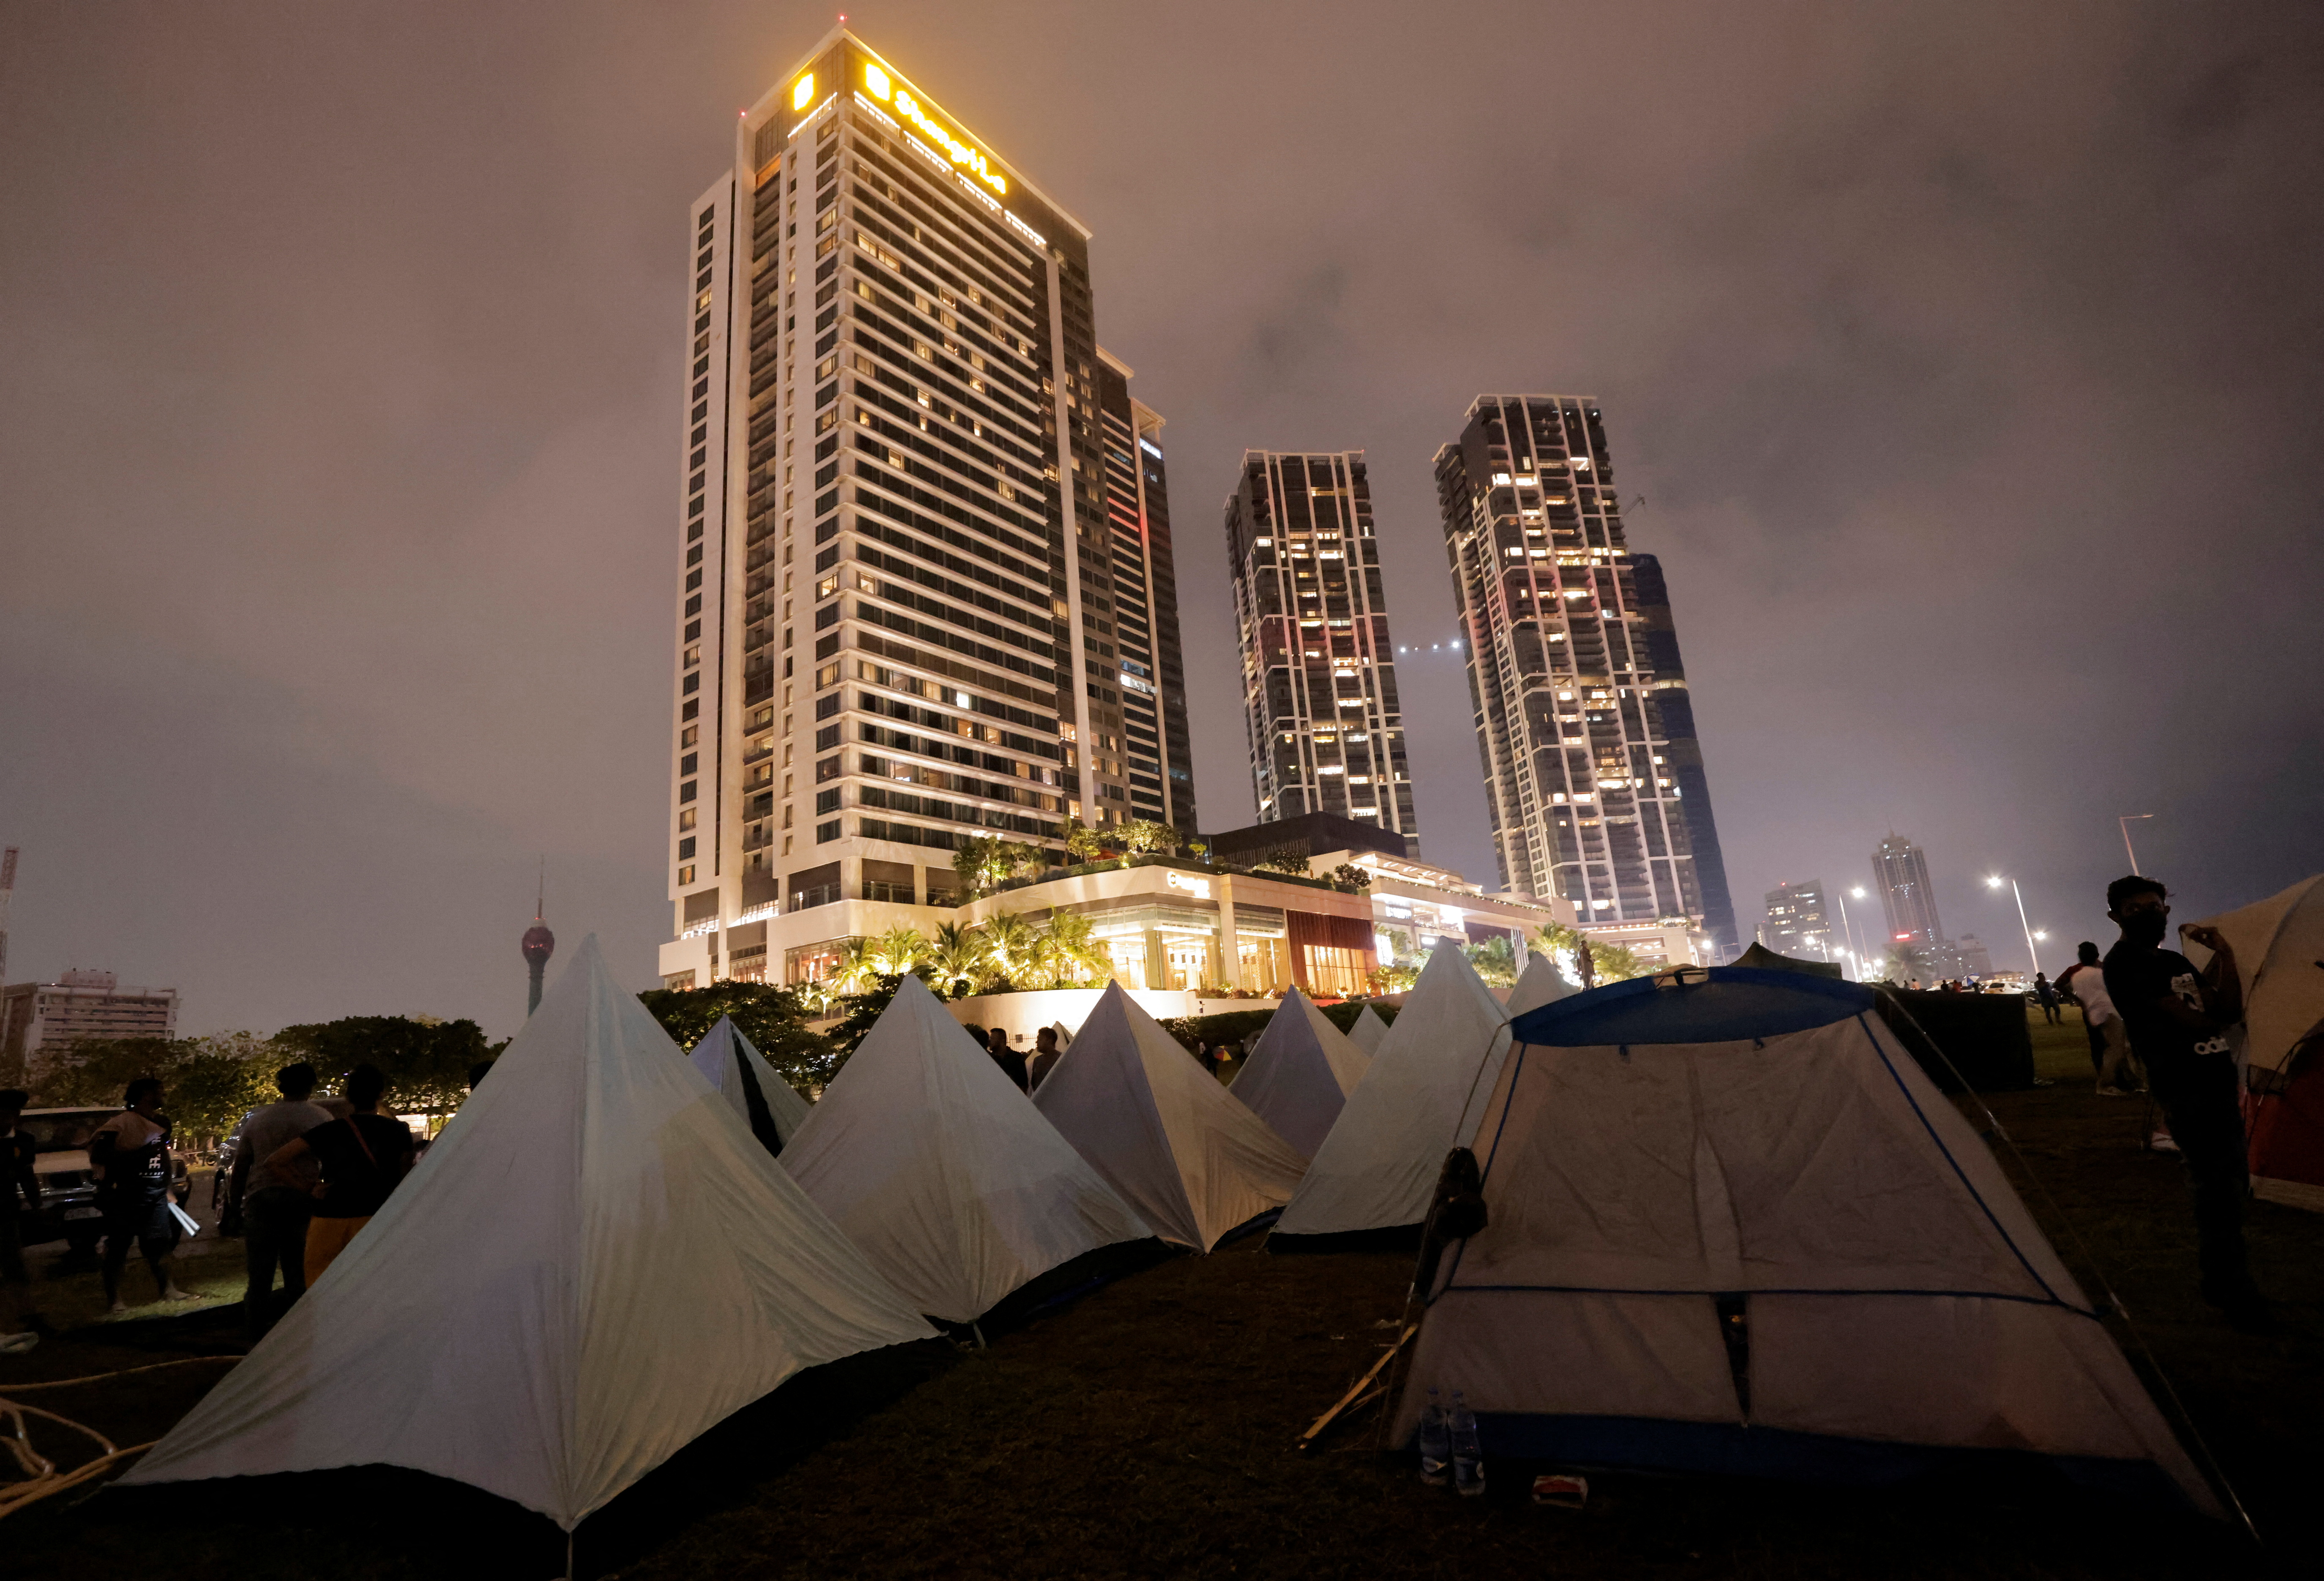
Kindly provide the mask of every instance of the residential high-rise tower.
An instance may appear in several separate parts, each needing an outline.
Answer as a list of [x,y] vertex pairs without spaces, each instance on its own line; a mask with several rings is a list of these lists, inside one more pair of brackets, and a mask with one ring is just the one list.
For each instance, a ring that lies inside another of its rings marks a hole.
[[[1060,850],[1067,818],[1111,826],[1142,812],[1191,823],[1183,712],[1157,418],[1127,399],[1128,369],[1107,365],[1094,336],[1087,230],[905,76],[844,28],[831,33],[736,124],[733,164],[691,207],[669,865],[675,934],[661,962],[669,984],[810,976],[875,906],[949,901],[955,849],[985,836]],[[1108,409],[1130,433],[1136,509],[1110,501]],[[794,915],[843,903],[844,910],[793,923]]]
[[1246,723],[1260,823],[1326,812],[1417,838],[1364,452],[1285,453],[1252,450],[1225,505],[1225,523],[1241,655]]
[[1765,894],[1765,920],[1759,930],[1759,942],[1775,953],[1796,959],[1831,961],[1840,953],[1827,908],[1823,883],[1818,878],[1781,884]]
[[1113,584],[1110,630],[1100,615],[1101,636],[1111,636],[1116,647],[1131,815],[1194,832],[1198,830],[1191,768],[1191,746],[1176,600],[1174,556],[1160,439],[1164,418],[1129,393],[1131,369],[1100,349],[1096,386],[1102,441],[1104,493]]
[[1543,898],[1569,898],[1588,924],[1686,918],[1711,934],[1718,959],[1731,957],[1738,937],[1666,589],[1658,559],[1628,550],[1599,407],[1587,398],[1481,395],[1468,409],[1462,435],[1436,455],[1440,505],[1463,639],[1492,832],[1503,886]]
[[1948,943],[1941,927],[1923,850],[1906,837],[1891,833],[1879,843],[1871,858],[1885,908],[1890,943],[1940,947]]

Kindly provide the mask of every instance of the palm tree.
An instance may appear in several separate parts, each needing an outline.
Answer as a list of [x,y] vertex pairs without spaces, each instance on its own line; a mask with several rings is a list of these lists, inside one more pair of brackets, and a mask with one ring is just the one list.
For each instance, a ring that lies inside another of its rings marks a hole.
[[1013,982],[1027,973],[1034,956],[1035,931],[1021,915],[1005,912],[988,919],[982,928],[985,958],[998,975]]
[[833,991],[841,994],[853,993],[862,982],[876,973],[878,969],[874,949],[871,942],[862,938],[848,939],[843,946],[840,959],[830,976],[829,981]]
[[1909,984],[1914,980],[1934,979],[1938,973],[1932,955],[1923,946],[1909,942],[1898,942],[1892,945],[1881,967],[1884,977],[1900,985]]
[[1514,947],[1506,935],[1495,937],[1481,943],[1463,945],[1463,951],[1480,979],[1492,986],[1508,986],[1516,982],[1517,971]]
[[877,973],[883,975],[899,975],[906,972],[928,954],[928,942],[918,931],[908,926],[899,925],[869,943]]
[[1045,930],[1033,933],[1021,986],[1043,988],[1059,987],[1071,968],[1058,949],[1054,936]]
[[1095,937],[1092,922],[1084,914],[1058,912],[1052,916],[1047,932],[1056,958],[1065,967],[1065,973],[1078,980],[1093,976],[1100,981],[1111,979],[1115,966],[1110,951]]
[[982,974],[984,962],[983,941],[973,927],[956,923],[939,924],[927,956],[936,973],[942,997],[956,997],[961,989],[975,982]]

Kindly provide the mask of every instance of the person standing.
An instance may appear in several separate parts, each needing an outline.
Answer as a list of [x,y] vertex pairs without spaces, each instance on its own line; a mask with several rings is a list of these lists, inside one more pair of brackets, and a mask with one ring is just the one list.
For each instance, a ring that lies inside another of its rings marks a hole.
[[294,1159],[287,1168],[276,1169],[270,1161],[289,1142],[333,1119],[331,1114],[309,1100],[318,1079],[313,1065],[301,1061],[279,1070],[275,1081],[282,1100],[253,1111],[243,1122],[232,1167],[235,1200],[241,1204],[244,1230],[246,1269],[244,1321],[246,1340],[254,1344],[274,1319],[273,1279],[278,1267],[281,1273],[284,1307],[304,1291],[304,1250],[312,1209],[312,1189],[321,1177],[313,1158]]
[[1037,1034],[1037,1052],[1028,1063],[1028,1072],[1030,1088],[1037,1089],[1064,1052],[1058,1046],[1056,1033],[1053,1027],[1042,1027]]
[[2132,1042],[2145,1062],[2151,1090],[2163,1107],[2187,1172],[2198,1235],[2202,1297],[2241,1328],[2266,1332],[2273,1323],[2248,1268],[2242,1223],[2249,1181],[2238,1069],[2227,1033],[2244,1019],[2242,988],[2231,946],[2215,929],[2191,924],[2181,930],[2186,938],[2214,951],[2209,967],[2200,972],[2183,954],[2163,949],[2170,910],[2164,885],[2135,874],[2115,881],[2107,889],[2108,915],[2122,928],[2122,936],[2102,962],[2106,988]]
[[5,1310],[0,1310],[0,1354],[31,1348],[49,1328],[39,1312],[23,1255],[23,1215],[38,1211],[42,1193],[34,1166],[35,1139],[18,1124],[30,1095],[22,1089],[0,1090],[0,1292],[5,1292]]
[[2034,981],[2034,996],[2042,1010],[2047,1025],[2060,1025],[2061,1020],[2058,1006],[2058,997],[2055,988],[2044,973],[2037,970]]
[[167,1261],[182,1236],[170,1200],[172,1180],[171,1126],[160,1109],[163,1089],[160,1080],[147,1076],[132,1080],[125,1092],[124,1108],[102,1123],[89,1138],[88,1158],[98,1177],[97,1203],[103,1215],[106,1238],[101,1276],[109,1312],[125,1310],[119,1286],[132,1242],[137,1245],[154,1279],[159,1301],[181,1301],[196,1299],[175,1285]]
[[1020,1089],[1029,1094],[1030,1083],[1025,1058],[1010,1047],[1009,1033],[1003,1028],[994,1027],[989,1034],[987,1051],[994,1062]]
[[2097,943],[2086,941],[2078,945],[2078,961],[2057,979],[2056,990],[2080,1006],[2099,1095],[2122,1097],[2132,1089],[2123,1082],[2130,1068],[2133,1045],[2126,1027],[2108,991]]
[[304,1282],[311,1285],[378,1211],[411,1167],[416,1151],[410,1129],[399,1119],[376,1113],[386,1082],[383,1071],[366,1062],[349,1073],[345,1094],[352,1111],[346,1117],[331,1120],[283,1144],[266,1162],[279,1171],[290,1170],[310,1157],[318,1163],[321,1180],[312,1190],[313,1209],[303,1253]]

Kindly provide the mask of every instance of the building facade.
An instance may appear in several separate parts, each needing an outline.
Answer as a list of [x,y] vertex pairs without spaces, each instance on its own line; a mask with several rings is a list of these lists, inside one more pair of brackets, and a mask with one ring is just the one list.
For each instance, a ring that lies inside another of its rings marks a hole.
[[1116,643],[1130,814],[1193,833],[1199,830],[1194,794],[1190,737],[1161,432],[1165,419],[1130,394],[1130,368],[1101,349],[1096,383],[1110,553],[1114,588],[1111,631],[1100,630]]
[[1363,450],[1334,453],[1245,452],[1241,473],[1225,505],[1225,526],[1241,655],[1246,724],[1259,820],[1264,823],[1322,813],[1368,823],[1416,840],[1417,832]]
[[1765,894],[1765,918],[1758,932],[1759,942],[1777,953],[1787,957],[1831,961],[1838,959],[1843,951],[1826,906],[1824,886],[1820,878],[1783,883]]
[[[668,864],[675,938],[662,949],[661,975],[673,987],[765,976],[802,935],[838,938],[838,918],[793,918],[846,899],[912,905],[951,899],[953,851],[981,836],[1061,850],[1067,819],[1111,827],[1148,811],[1185,824],[1193,817],[1157,418],[1127,398],[1128,368],[1108,363],[1095,341],[1087,230],[897,69],[844,28],[833,32],[736,124],[733,165],[692,205]],[[1130,445],[1135,508],[1109,501],[1108,450],[1125,430]]]
[[1871,859],[1888,929],[1887,942],[1940,949],[1948,943],[1941,926],[1923,850],[1907,838],[1892,832],[1878,844]]
[[112,971],[68,970],[53,981],[21,983],[0,988],[0,1085],[19,1085],[48,1062],[69,1052],[81,1041],[173,1037],[180,997],[175,988],[124,988]]
[[1701,927],[1720,961],[1734,954],[1738,936],[1665,579],[1656,557],[1628,550],[1599,407],[1586,398],[1483,395],[1469,407],[1460,437],[1438,451],[1435,473],[1496,853],[1503,886],[1519,894],[1571,901],[1588,922]]

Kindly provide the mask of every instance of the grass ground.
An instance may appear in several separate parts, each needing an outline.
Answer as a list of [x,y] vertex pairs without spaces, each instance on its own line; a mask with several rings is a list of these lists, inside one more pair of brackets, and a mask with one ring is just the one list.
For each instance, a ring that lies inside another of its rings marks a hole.
[[[1993,1112],[2043,1184],[2028,1200],[2079,1273],[2089,1266],[2064,1223],[2077,1226],[2271,1541],[2258,1555],[2225,1530],[2156,1511],[2086,1503],[2047,1484],[1873,1494],[1685,1478],[1593,1476],[1591,1505],[1579,1513],[1530,1507],[1517,1467],[1498,1466],[1491,1496],[1473,1503],[1419,1485],[1406,1459],[1370,1448],[1365,1416],[1306,1456],[1292,1448],[1301,1431],[1379,1352],[1401,1308],[1409,1264],[1391,1255],[1272,1257],[1249,1245],[1153,1267],[973,1352],[914,1347],[777,1395],[656,1475],[583,1535],[579,1573],[634,1578],[819,1576],[1654,1577],[2147,1577],[2311,1573],[2324,1519],[2308,1488],[2324,1393],[2324,1217],[2254,1203],[2254,1263],[2290,1319],[2282,1337],[2255,1340],[2227,1331],[2194,1300],[2192,1243],[2176,1160],[2141,1150],[2141,1102],[2095,1097],[2079,1025],[2035,1029],[2037,1065],[2054,1084],[1993,1098]],[[475,1504],[443,1484],[312,1478],[204,1490],[172,1502],[109,1492],[75,1509],[37,1510],[0,1525],[0,1568],[13,1577],[79,1576],[165,1564],[179,1577],[549,1576],[561,1572],[562,1546],[536,1521],[474,1521]],[[132,1443],[159,1431],[197,1400],[216,1369],[199,1364],[36,1398]],[[232,1329],[203,1337],[197,1318],[138,1350],[124,1344],[140,1325],[88,1328],[0,1366],[0,1379],[70,1376],[221,1347]]]

